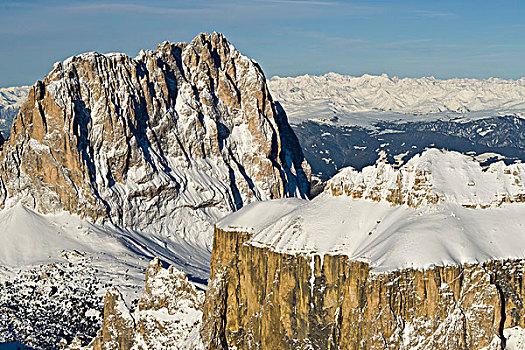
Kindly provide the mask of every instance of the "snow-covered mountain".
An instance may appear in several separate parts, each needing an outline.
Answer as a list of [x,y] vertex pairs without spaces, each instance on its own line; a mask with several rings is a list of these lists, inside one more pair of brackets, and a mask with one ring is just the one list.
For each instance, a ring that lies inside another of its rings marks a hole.
[[[105,289],[116,285],[129,306],[140,294],[148,261],[156,256],[185,272],[193,283],[202,287],[208,277],[213,224],[219,218],[253,201],[292,196],[307,197],[309,190],[309,167],[283,110],[271,98],[264,75],[257,63],[241,54],[220,33],[198,35],[191,43],[162,43],[153,51],[142,51],[135,59],[122,54],[85,53],[55,64],[52,71],[30,88],[27,99],[13,123],[10,137],[2,146],[0,173],[0,244],[0,261],[4,267],[1,275],[8,291],[17,291],[21,288],[7,288],[15,276],[29,275],[19,283],[27,284],[50,264],[56,264],[58,271],[71,270],[96,271],[97,299],[91,302],[99,311]],[[93,333],[75,334],[78,324],[63,325],[67,332],[51,340],[43,335],[59,327],[48,318],[38,331],[25,327],[17,327],[17,317],[25,316],[24,324],[36,323],[41,312],[36,305],[46,305],[50,297],[44,283],[43,292],[31,292],[31,306],[25,314],[13,312],[11,318],[0,324],[0,333],[10,334],[3,341],[17,340],[38,347],[46,347],[50,340],[68,344],[77,339],[83,344]],[[88,310],[79,298],[75,307],[65,310]],[[58,289],[57,304],[66,299]],[[100,324],[102,315],[97,314],[92,324]],[[65,275],[57,284],[68,282]]]
[[321,254],[344,254],[353,259],[364,259],[370,262],[372,268],[381,270],[414,267],[426,268],[433,264],[448,264],[481,262],[493,259],[516,258],[525,258],[525,238],[521,233],[525,224],[525,164],[506,165],[502,162],[494,163],[485,170],[471,157],[454,152],[431,149],[411,159],[398,170],[384,163],[366,167],[361,172],[351,168],[344,168],[328,182],[324,193],[310,201],[297,199],[270,201],[252,205],[219,221],[218,227],[224,230],[234,229],[252,233],[251,244],[290,254],[317,252]]
[[[190,348],[294,349],[298,348],[445,349],[522,349],[524,338],[525,291],[523,287],[525,262],[525,164],[493,163],[486,169],[472,157],[455,152],[430,149],[414,157],[399,169],[382,162],[359,171],[346,167],[328,182],[325,192],[311,200],[291,198],[251,203],[216,223],[213,255],[211,261],[212,274],[204,302],[186,291],[183,304],[162,308],[162,318],[158,309],[141,311],[152,316],[148,324],[158,324],[155,337],[168,343],[178,339]],[[108,325],[129,324],[104,328],[97,338],[107,337],[107,344],[124,339],[124,349],[163,348],[157,342],[145,344],[143,335],[153,330],[136,326],[141,314],[106,302]],[[164,306],[172,294],[181,295],[180,288],[171,283],[163,283],[159,295]],[[184,336],[169,330],[184,311],[194,323],[183,323],[178,329],[187,329]],[[202,319],[191,318],[197,305],[202,313]]]
[[312,174],[326,181],[340,169],[349,166],[361,169],[382,159],[399,167],[415,155],[433,147],[468,153],[475,156],[486,165],[502,159],[508,163],[525,160],[522,141],[525,133],[523,114],[525,106],[525,79],[507,80],[493,78],[484,80],[468,79],[439,80],[434,78],[391,78],[385,75],[355,77],[330,73],[322,76],[276,77],[271,79],[269,85],[273,95],[286,109],[306,156],[312,167]]
[[[507,341],[519,341],[525,331],[522,281],[524,268],[525,182],[524,119],[519,115],[524,107],[525,81],[459,79],[440,81],[433,78],[409,79],[366,76],[356,78],[330,74],[321,77],[273,78],[269,84],[277,99],[292,115],[304,153],[280,103],[274,102],[259,65],[238,52],[220,33],[198,35],[191,43],[161,43],[155,51],[142,51],[135,59],[122,54],[86,53],[57,63],[45,79],[32,86],[12,126],[10,138],[2,144],[0,179],[0,342],[19,341],[37,348],[81,349],[94,338],[88,349],[241,348],[349,348],[353,347],[386,348],[500,348]],[[305,158],[311,161],[315,174],[328,180],[323,193],[308,201],[310,168]],[[208,276],[213,237],[212,278],[205,300],[202,290]],[[463,153],[439,150],[431,147],[455,149]]]
[[459,153],[431,149],[413,158],[397,170],[384,162],[359,171],[349,168],[342,170],[328,182],[325,192],[310,201],[294,198],[253,203],[219,221],[216,226],[211,278],[206,296],[201,336],[210,347],[264,348],[429,349],[521,349],[525,338],[523,273],[525,265],[525,164],[493,163],[485,172],[479,162]]
[[491,114],[495,111],[503,113],[525,112],[525,77],[518,80],[506,80],[495,78],[481,80],[464,78],[460,79],[439,80],[433,77],[413,78],[398,78],[385,75],[375,76],[366,74],[358,77],[329,73],[321,76],[274,77],[269,81],[269,86],[275,99],[283,105],[293,123],[311,119],[314,114],[319,119],[333,120],[345,124],[369,124],[379,119],[419,119],[416,115],[424,115],[426,120],[429,114],[457,116],[466,115]]
[[0,88],[0,131],[3,137],[7,138],[9,135],[12,122],[15,116],[18,112],[20,108],[27,98],[28,93],[30,86],[22,86],[16,87]]

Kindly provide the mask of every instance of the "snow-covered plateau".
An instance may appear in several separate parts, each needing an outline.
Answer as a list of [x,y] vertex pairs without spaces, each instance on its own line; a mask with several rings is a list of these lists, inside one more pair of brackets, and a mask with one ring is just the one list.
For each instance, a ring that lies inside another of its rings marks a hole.
[[202,336],[210,345],[223,334],[229,347],[255,349],[254,344],[263,343],[262,348],[286,348],[292,338],[293,348],[406,349],[523,349],[523,337],[525,249],[525,165],[495,162],[485,167],[473,157],[456,152],[429,149],[398,167],[382,161],[362,169],[344,168],[327,182],[324,192],[311,200],[292,198],[252,203],[217,222],[212,260],[212,275],[206,297]]
[[361,172],[348,167],[342,170],[328,182],[324,193],[310,201],[298,199],[282,199],[251,204],[219,221],[217,225],[220,229],[252,233],[249,244],[288,254],[325,255],[347,255],[351,260],[368,261],[375,272],[381,272],[407,268],[425,269],[433,265],[452,265],[484,262],[495,259],[525,258],[525,237],[522,233],[525,228],[525,165],[519,164],[507,166],[502,162],[495,163],[485,170],[473,158],[454,152],[447,152],[431,149],[411,159],[398,170],[384,163],[364,168]]

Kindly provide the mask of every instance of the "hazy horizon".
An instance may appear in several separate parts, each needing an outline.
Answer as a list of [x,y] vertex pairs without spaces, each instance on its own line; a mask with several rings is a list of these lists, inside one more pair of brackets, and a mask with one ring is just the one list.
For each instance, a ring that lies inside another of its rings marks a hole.
[[431,75],[439,79],[460,78],[484,79],[491,77],[517,80],[525,75],[525,25],[521,23],[525,10],[525,4],[515,1],[490,2],[486,1],[373,1],[362,2],[348,1],[282,0],[239,1],[229,0],[218,3],[208,0],[189,3],[178,1],[134,1],[90,2],[55,0],[43,3],[27,0],[0,3],[0,34],[2,49],[0,56],[0,87],[31,85],[50,71],[54,62],[88,51],[109,52],[123,52],[133,57],[142,49],[153,49],[162,41],[191,41],[199,32],[220,31],[244,54],[259,62],[267,77],[278,76],[320,75],[330,72],[355,76],[366,74],[417,78]]

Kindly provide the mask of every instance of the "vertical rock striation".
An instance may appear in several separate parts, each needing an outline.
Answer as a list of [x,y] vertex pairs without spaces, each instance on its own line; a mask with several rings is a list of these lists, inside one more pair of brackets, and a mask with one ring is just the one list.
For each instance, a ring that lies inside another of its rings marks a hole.
[[216,227],[213,254],[211,262],[212,275],[204,306],[203,325],[201,331],[203,341],[208,349],[311,349],[500,349],[505,339],[505,330],[515,327],[524,328],[523,319],[523,275],[525,260],[492,261],[482,264],[467,264],[452,266],[436,266],[425,270],[407,269],[375,274],[365,262],[351,261],[344,255],[293,255],[274,252],[266,248],[243,243],[249,240],[251,234],[222,230]]
[[309,168],[283,111],[271,98],[264,75],[257,63],[244,56],[219,33],[198,35],[191,43],[162,43],[153,51],[142,51],[136,59],[120,54],[85,53],[55,64],[52,71],[30,88],[27,100],[14,120],[10,138],[3,147],[0,174],[0,204],[7,208],[19,201],[44,213],[68,211],[98,222],[107,222],[135,229],[169,233],[177,232],[190,240],[204,230],[208,233],[196,240],[209,242],[211,234],[207,227],[211,221],[252,201],[289,196],[307,196],[309,189]]

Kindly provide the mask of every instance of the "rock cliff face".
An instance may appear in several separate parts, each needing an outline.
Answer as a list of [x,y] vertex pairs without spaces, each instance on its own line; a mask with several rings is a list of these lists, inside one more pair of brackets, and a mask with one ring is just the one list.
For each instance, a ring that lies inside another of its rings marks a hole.
[[119,291],[113,288],[107,292],[104,302],[104,319],[103,324],[98,336],[93,340],[93,349],[129,349],[133,343],[135,324],[134,320]]
[[425,270],[405,269],[384,273],[374,273],[367,262],[350,261],[347,256],[327,254],[323,255],[284,254],[242,243],[250,238],[250,234],[216,229],[212,262],[212,278],[207,292],[201,334],[207,348],[212,349],[411,349],[501,349],[507,341],[514,341],[512,330],[524,328],[523,285],[524,260],[493,261],[481,264],[465,264],[453,266],[437,266]]
[[209,222],[252,201],[289,196],[307,196],[309,169],[283,111],[272,101],[261,69],[255,62],[241,55],[220,33],[198,35],[190,44],[164,42],[154,51],[142,51],[136,59],[120,54],[87,53],[56,64],[51,72],[29,90],[28,98],[13,122],[11,136],[2,151],[0,202],[3,208],[20,202],[43,213],[66,211],[86,217],[96,222],[110,222],[120,226],[169,234],[177,233],[187,239],[210,243]]
[[211,276],[204,305],[201,335],[205,346],[210,349],[501,349],[510,344],[523,346],[524,300],[525,241],[523,235],[525,209],[522,203],[521,164],[506,166],[501,162],[483,171],[478,163],[459,153],[428,150],[397,171],[382,164],[358,172],[348,168],[329,181],[326,192],[312,200],[286,199],[252,204],[221,220],[216,224],[211,265]]

